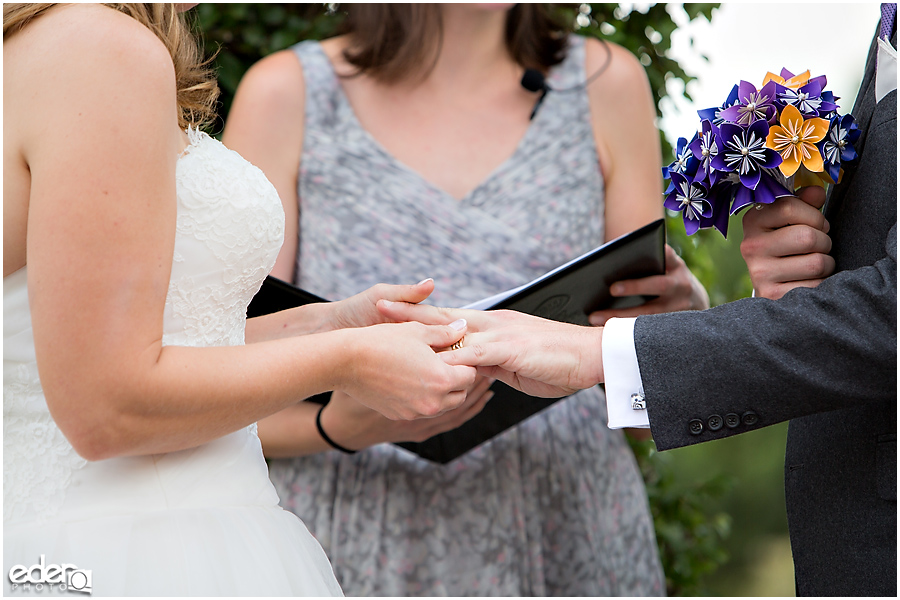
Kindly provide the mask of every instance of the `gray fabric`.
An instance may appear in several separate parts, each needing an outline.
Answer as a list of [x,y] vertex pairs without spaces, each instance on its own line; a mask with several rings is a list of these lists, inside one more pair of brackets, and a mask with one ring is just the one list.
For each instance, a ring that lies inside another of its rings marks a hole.
[[[837,272],[815,289],[797,288],[777,301],[746,299],[702,312],[642,317],[635,324],[635,341],[653,435],[661,450],[707,441],[790,420],[785,463],[786,497],[798,595],[896,595],[896,424],[897,420],[896,255],[896,91],[874,104],[874,43],[853,112],[863,132],[857,147],[861,156],[829,199],[828,210]],[[759,422],[710,430],[711,415],[755,413]],[[690,434],[689,421],[697,419],[705,425],[699,435]]]
[[[285,507],[299,515],[325,548],[347,595],[661,595],[665,589],[641,474],[621,432],[607,429],[603,391],[596,387],[569,398],[448,465],[434,465],[392,445],[380,445],[350,456],[332,452],[301,459],[271,461],[271,475]],[[324,53],[316,42],[295,46],[307,82],[306,129],[299,180],[301,238],[296,283],[331,300],[354,294],[377,282],[408,283],[434,276],[437,286],[432,303],[458,306],[520,284],[598,245],[603,239],[603,184],[593,139],[586,93],[549,94],[514,154],[459,202],[396,160],[360,126]],[[584,46],[577,37],[565,62],[550,72],[550,85],[570,88],[584,78]]]

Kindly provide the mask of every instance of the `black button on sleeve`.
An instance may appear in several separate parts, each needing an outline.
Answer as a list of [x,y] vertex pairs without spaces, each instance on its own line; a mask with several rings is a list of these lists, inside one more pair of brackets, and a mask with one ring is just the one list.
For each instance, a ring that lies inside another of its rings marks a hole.
[[748,426],[752,426],[758,423],[759,419],[758,415],[755,412],[749,411],[742,414],[742,420],[743,424]]
[[725,415],[725,425],[729,428],[733,429],[738,427],[741,423],[741,417],[734,413],[729,413]]
[[699,435],[703,430],[704,426],[702,421],[698,419],[694,419],[689,422],[689,430],[692,435]]
[[707,425],[710,431],[717,431],[722,428],[724,423],[723,419],[720,415],[714,414],[709,417],[707,421]]

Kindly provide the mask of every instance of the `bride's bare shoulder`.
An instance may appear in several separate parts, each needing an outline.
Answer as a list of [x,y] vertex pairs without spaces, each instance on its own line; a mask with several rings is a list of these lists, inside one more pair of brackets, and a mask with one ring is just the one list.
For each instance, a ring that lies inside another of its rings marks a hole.
[[4,70],[11,69],[18,75],[25,77],[29,74],[51,78],[56,71],[101,73],[109,71],[121,76],[123,72],[134,71],[134,78],[144,77],[155,72],[171,72],[174,79],[174,69],[170,55],[160,39],[143,24],[123,13],[100,4],[70,4],[56,6],[32,19],[20,30],[4,39]]
[[159,38],[144,25],[131,17],[105,6],[73,4],[56,7],[40,15],[4,41],[4,108],[17,114],[18,134],[24,147],[32,140],[47,138],[41,134],[48,128],[70,129],[75,119],[98,126],[104,123],[134,123],[136,118],[143,116],[156,119],[163,113],[174,122],[176,118],[176,85],[174,65],[170,54]]

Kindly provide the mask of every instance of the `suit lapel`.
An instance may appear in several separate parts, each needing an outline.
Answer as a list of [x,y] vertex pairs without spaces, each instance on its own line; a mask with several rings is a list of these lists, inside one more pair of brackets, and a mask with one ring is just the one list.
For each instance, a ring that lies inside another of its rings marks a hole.
[[[874,36],[868,54],[864,75],[851,113],[861,131],[861,135],[855,146],[858,157],[856,161],[844,168],[844,174],[840,185],[833,186],[829,194],[824,211],[826,218],[833,218],[856,172],[856,166],[861,159],[864,149],[876,103],[875,98],[875,81],[877,46],[876,38]],[[896,28],[891,39],[892,43],[896,48]],[[876,36],[880,24],[880,20],[876,30]]]

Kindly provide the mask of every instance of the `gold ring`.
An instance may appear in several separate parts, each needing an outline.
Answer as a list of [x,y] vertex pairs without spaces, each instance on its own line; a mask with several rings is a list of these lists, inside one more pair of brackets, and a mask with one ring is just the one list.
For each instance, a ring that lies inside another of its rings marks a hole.
[[762,210],[764,205],[760,203],[756,203],[754,206],[755,210]]
[[449,347],[450,350],[457,350],[462,348],[463,346],[464,339],[464,335],[463,338],[462,338]]

